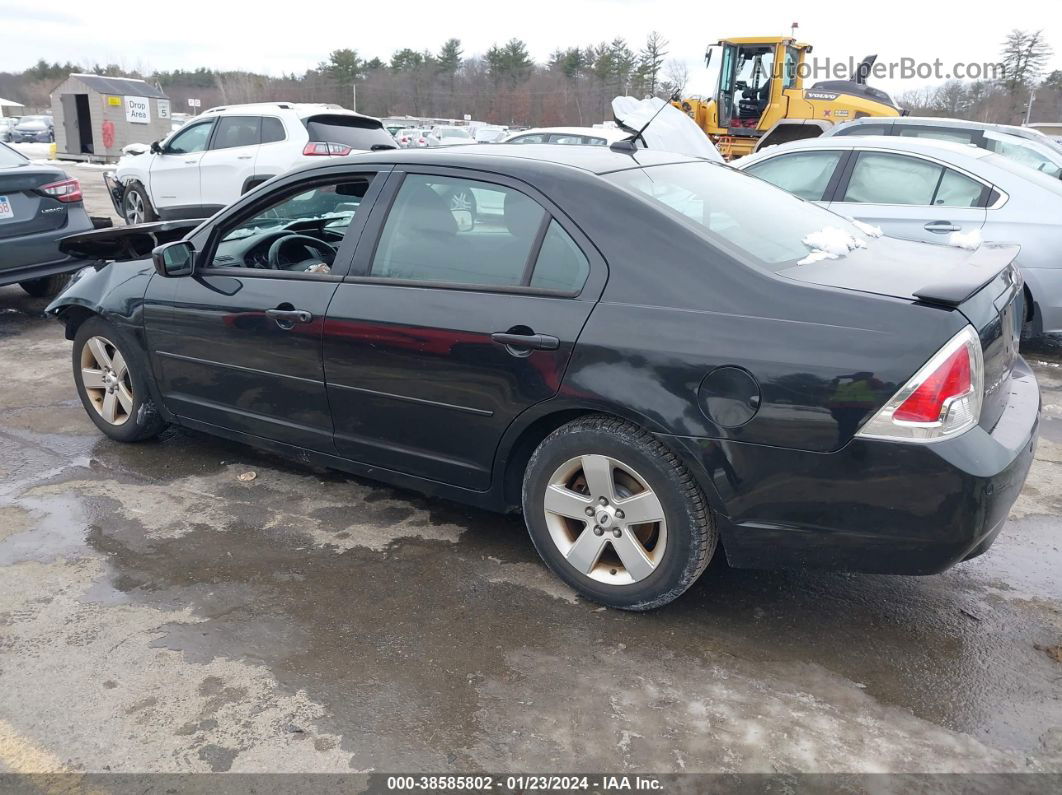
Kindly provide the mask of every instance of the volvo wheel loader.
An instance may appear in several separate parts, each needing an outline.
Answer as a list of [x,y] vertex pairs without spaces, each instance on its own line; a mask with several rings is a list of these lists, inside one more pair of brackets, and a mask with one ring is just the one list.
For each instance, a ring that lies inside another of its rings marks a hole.
[[705,58],[707,68],[718,57],[719,76],[714,98],[689,98],[674,103],[688,114],[709,137],[727,160],[743,156],[765,146],[818,136],[831,125],[866,116],[898,116],[904,113],[885,92],[867,85],[866,79],[877,56],[869,56],[861,62],[853,79],[822,81],[804,89],[805,59],[813,47],[790,37],[725,38],[708,49]]

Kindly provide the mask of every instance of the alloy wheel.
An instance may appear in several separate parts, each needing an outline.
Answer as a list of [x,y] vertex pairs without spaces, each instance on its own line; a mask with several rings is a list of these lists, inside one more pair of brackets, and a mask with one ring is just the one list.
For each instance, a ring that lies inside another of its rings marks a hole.
[[122,425],[130,418],[133,407],[133,394],[131,376],[124,356],[112,342],[101,336],[93,336],[87,340],[81,351],[81,380],[89,401],[103,420],[112,425]]
[[138,224],[143,222],[145,216],[144,209],[144,200],[139,191],[134,190],[128,193],[125,198],[126,219],[128,224]]
[[661,501],[644,478],[632,468],[617,459],[602,455],[584,455],[568,460],[556,469],[549,479],[543,500],[546,523],[552,540],[568,564],[585,576],[608,585],[627,585],[639,582],[652,574],[662,560],[667,544],[667,530]]

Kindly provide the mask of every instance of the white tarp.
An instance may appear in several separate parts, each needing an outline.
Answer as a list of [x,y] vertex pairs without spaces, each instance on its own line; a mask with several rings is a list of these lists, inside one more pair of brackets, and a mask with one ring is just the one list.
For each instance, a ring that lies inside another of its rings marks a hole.
[[659,110],[659,113],[642,135],[648,148],[664,150],[686,155],[722,162],[722,157],[707,136],[690,117],[669,103],[654,97],[642,100],[626,96],[619,96],[612,101],[612,109],[617,123],[632,132],[641,129]]

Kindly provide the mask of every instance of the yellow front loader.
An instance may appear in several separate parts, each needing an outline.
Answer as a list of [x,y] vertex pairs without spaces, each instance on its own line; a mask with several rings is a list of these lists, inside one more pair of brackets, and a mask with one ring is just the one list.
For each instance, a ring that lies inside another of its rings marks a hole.
[[714,98],[688,98],[676,102],[712,140],[727,161],[748,154],[764,146],[818,136],[833,124],[868,116],[898,116],[904,113],[885,92],[866,85],[866,78],[876,57],[871,55],[860,63],[854,80],[830,80],[816,83],[808,89],[804,89],[805,59],[813,47],[790,37],[747,37],[721,40],[706,53],[706,66],[718,56],[719,76]]

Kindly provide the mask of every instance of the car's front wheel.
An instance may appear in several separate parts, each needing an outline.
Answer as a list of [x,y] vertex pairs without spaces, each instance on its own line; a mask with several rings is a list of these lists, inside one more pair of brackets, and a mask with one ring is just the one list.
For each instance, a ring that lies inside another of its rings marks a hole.
[[717,533],[710,510],[698,484],[680,460],[653,435],[626,421],[601,415],[581,418],[559,428],[542,442],[529,461],[523,485],[523,512],[532,540],[544,561],[558,576],[587,598],[618,609],[646,610],[666,604],[681,595],[707,567],[717,544]]
[[75,384],[84,407],[90,418],[104,434],[117,441],[130,442],[149,438],[158,434],[166,424],[152,401],[147,380],[149,376],[145,361],[133,343],[115,326],[96,316],[82,323],[75,336],[73,350],[73,365]]
[[143,186],[136,182],[131,182],[124,192],[122,202],[123,215],[126,223],[131,225],[154,221],[158,218]]

